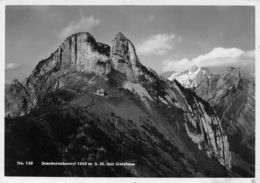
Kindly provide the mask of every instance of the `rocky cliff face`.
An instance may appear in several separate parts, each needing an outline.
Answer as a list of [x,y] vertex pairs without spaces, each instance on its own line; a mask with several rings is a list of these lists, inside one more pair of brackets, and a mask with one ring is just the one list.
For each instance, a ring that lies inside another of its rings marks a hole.
[[[200,68],[198,72],[194,75],[189,77],[189,84],[184,84],[188,82],[183,80],[183,76],[187,71],[182,74],[175,75],[172,79],[175,79],[181,83],[184,87],[193,89],[196,94],[201,97],[217,110],[218,114],[224,119],[230,123],[229,127],[233,126],[233,132],[236,131],[244,134],[243,136],[247,137],[252,136],[255,127],[254,122],[255,121],[254,116],[255,107],[254,102],[254,95],[255,88],[254,83],[247,79],[239,68],[229,67],[228,66],[227,71],[220,75],[211,73],[208,68]],[[228,130],[232,131],[231,129]]]
[[16,117],[21,116],[25,114],[29,111],[30,105],[31,104],[28,104],[29,99],[29,95],[26,88],[17,80],[16,79],[12,81],[12,83],[8,87],[6,91],[5,102],[5,115],[8,116]]
[[[221,75],[211,73],[208,68],[198,68],[196,74],[193,74],[189,71],[188,71],[170,76],[169,79],[175,79],[181,83],[186,88],[190,88],[199,96],[208,102],[216,111],[222,122],[222,125],[227,133],[231,142],[231,148],[235,158],[233,162],[234,166],[244,170],[244,175],[254,175],[254,164],[253,166],[254,158],[255,120],[255,88],[254,83],[247,79],[239,68],[230,67]],[[244,164],[249,164],[246,166],[252,168],[245,168]],[[245,156],[245,152],[247,152],[248,156]]]
[[96,42],[93,36],[88,33],[81,32],[83,33],[78,33],[71,36],[66,39],[59,48],[46,59],[41,61],[36,67],[30,77],[26,80],[26,85],[34,79],[36,80],[44,77],[45,75],[54,73],[55,72],[62,71],[67,72],[71,70],[74,70],[82,72],[94,72],[97,74],[105,74],[110,72],[109,63],[109,59],[110,47],[104,44]]
[[[233,165],[234,169],[239,169],[243,171],[243,175],[247,176],[254,175],[255,145],[255,84],[247,79],[239,68],[229,67],[219,78],[211,88],[212,88],[210,92],[205,93],[202,97],[204,96],[208,101],[215,109],[219,115],[222,120],[222,126],[224,126],[230,140],[233,157]],[[200,88],[195,90],[199,95]]]
[[[63,85],[63,79],[57,79],[56,82],[47,81],[53,79],[53,77],[58,77],[67,73],[75,71],[79,72],[92,73],[105,76],[111,72],[111,69],[115,69],[124,74],[127,79],[136,82],[143,79],[148,80],[154,79],[153,76],[152,71],[143,66],[140,62],[137,56],[133,45],[122,33],[118,33],[114,38],[111,53],[109,46],[105,44],[96,42],[93,36],[86,32],[81,32],[68,37],[56,51],[49,56],[49,58],[40,61],[30,76],[25,80],[25,86],[28,90],[30,101],[34,107],[37,106],[37,103],[42,92],[46,93],[46,90],[55,90]],[[47,82],[51,86],[45,86]]]
[[136,53],[135,47],[134,46],[130,40],[128,39],[120,32],[115,37],[112,41],[112,47],[110,55],[113,64],[113,68],[114,68],[125,75],[127,79],[133,82],[137,82],[141,80],[147,80],[151,81],[155,79],[154,75],[155,75],[151,69],[148,69],[142,65]]
[[176,81],[174,82],[167,85],[169,86],[164,86],[161,84],[157,84],[160,85],[156,87],[159,92],[156,97],[158,102],[161,102],[167,106],[174,106],[183,110],[184,113],[185,123],[184,122],[186,132],[193,142],[197,144],[198,148],[206,152],[208,156],[212,158],[216,158],[221,164],[229,169],[231,168],[231,154],[229,150],[229,143],[226,135],[222,128],[220,120],[213,109],[211,108],[209,104],[197,96],[195,93],[188,89],[186,89],[179,83]]
[[[52,77],[58,77],[70,72],[93,72],[99,75],[104,75],[108,74],[111,70],[111,66],[109,56],[110,50],[110,46],[100,43],[96,42],[93,36],[85,32],[81,32],[83,33],[78,33],[71,36],[66,39],[59,48],[46,59],[40,61],[30,76],[26,79],[24,88],[26,86],[29,99],[28,103],[32,106],[27,109],[29,110],[37,106],[38,100],[40,100],[42,94],[46,93],[50,90],[54,90],[57,88],[62,87],[63,83],[64,82],[62,78],[54,81]],[[8,109],[5,113],[9,113]]]
[[[108,151],[106,155],[114,160],[122,153],[126,157],[139,163],[137,169],[123,169],[133,176],[205,176],[209,175],[216,176],[224,176],[231,175],[231,157],[227,136],[222,128],[220,120],[208,103],[201,99],[193,92],[183,87],[177,82],[170,82],[161,78],[153,71],[142,65],[137,56],[133,44],[122,33],[118,33],[113,40],[111,50],[107,45],[99,43],[88,33],[79,33],[68,37],[60,47],[48,58],[40,62],[25,82],[24,86],[20,83],[12,84],[10,88],[15,88],[13,95],[6,94],[6,100],[11,104],[5,108],[10,117],[22,116],[23,123],[33,125],[43,125],[51,138],[58,143],[51,145],[63,144],[60,148],[62,152],[63,161],[75,158],[79,161],[90,159],[99,160],[99,155],[94,153],[102,153]],[[60,119],[65,120],[67,125],[57,128],[55,121],[60,125],[60,120],[52,115],[54,109],[59,111]],[[108,93],[106,97],[96,95],[96,91],[102,88]],[[8,128],[18,130],[13,122],[17,119],[7,118],[11,121]],[[111,141],[111,146],[105,142],[105,138]],[[73,175],[75,170],[70,168],[69,173]],[[29,120],[41,120],[40,124]],[[55,131],[61,128],[61,132],[56,135]],[[112,175],[118,176],[112,168]],[[159,167],[155,172],[152,167]],[[86,170],[86,175],[93,175]],[[87,149],[93,146],[94,150]],[[96,135],[90,132],[96,131]],[[195,167],[201,167],[200,171]],[[89,153],[87,157],[85,150]],[[16,96],[20,100],[15,100]],[[79,153],[77,157],[75,152]]]
[[188,134],[194,143],[198,144],[198,148],[206,151],[208,156],[213,158],[217,158],[220,163],[230,169],[231,167],[231,154],[229,150],[229,145],[228,141],[227,136],[222,129],[221,122],[214,110],[210,106],[207,102],[204,101],[189,90],[180,87],[185,95],[187,102],[184,108],[186,118],[188,123],[184,123]]
[[242,143],[248,147],[254,150],[254,142],[255,116],[255,87],[254,83],[246,79],[244,75],[240,69],[231,67],[221,76],[220,76],[218,80],[214,89],[215,93],[212,93],[212,97],[209,97],[208,100],[211,105],[215,107],[215,108],[221,116],[228,124],[227,130],[228,130],[230,134],[242,134]]

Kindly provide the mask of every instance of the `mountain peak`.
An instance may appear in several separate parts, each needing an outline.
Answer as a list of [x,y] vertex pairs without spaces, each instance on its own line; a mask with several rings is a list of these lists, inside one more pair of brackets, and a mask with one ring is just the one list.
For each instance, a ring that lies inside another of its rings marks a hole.
[[188,70],[193,73],[194,72],[195,72],[200,68],[196,65],[194,65]]
[[242,87],[243,80],[245,80],[245,77],[243,73],[239,67],[228,67],[226,71],[220,78],[219,83],[218,81],[218,86],[222,86],[224,82],[226,86],[230,86],[232,85],[234,89],[235,92],[235,89],[243,88]]
[[67,41],[72,39],[76,37],[77,38],[85,38],[83,39],[87,42],[94,43],[96,43],[96,41],[94,37],[88,32],[78,32],[69,36],[65,39],[64,43]]
[[128,79],[133,81],[139,79],[137,79],[139,74],[138,72],[140,69],[141,64],[136,53],[136,50],[132,42],[121,32],[119,32],[112,41],[112,45],[110,55],[110,57],[112,61],[113,67],[120,72],[125,74]]
[[230,74],[235,77],[240,79],[244,78],[244,75],[241,69],[239,68],[241,67],[231,67],[231,66],[227,68],[226,74]]
[[20,85],[21,83],[17,80],[19,79],[14,79],[11,83],[10,85]]
[[115,58],[124,60],[128,60],[128,58],[127,57],[129,48],[128,47],[128,41],[126,37],[125,37],[123,33],[120,32],[116,34],[116,35],[112,41],[112,47],[110,55],[112,59],[114,56]]
[[76,36],[86,35],[90,37],[93,37],[91,33],[89,32],[78,32],[73,34],[67,37],[71,37]]
[[109,61],[109,57],[110,47],[105,44],[96,42],[95,38],[88,32],[80,32],[67,37],[65,40],[59,47],[56,51],[51,54],[48,58],[41,60],[35,68],[30,76],[26,80],[26,85],[31,88],[36,93],[41,91],[35,91],[41,88],[37,85],[43,84],[45,79],[51,78],[51,76],[59,72],[62,73],[66,73],[71,71],[88,72],[93,72],[99,75],[104,75],[110,72],[111,69]]
[[231,72],[235,72],[233,71],[237,72],[241,72],[241,71],[240,67],[236,67],[230,66],[228,68],[227,66],[227,71]]
[[115,36],[115,39],[126,39],[126,37],[122,32],[118,32]]
[[201,70],[207,71],[205,72],[210,72],[209,68],[207,67],[201,67],[200,66]]

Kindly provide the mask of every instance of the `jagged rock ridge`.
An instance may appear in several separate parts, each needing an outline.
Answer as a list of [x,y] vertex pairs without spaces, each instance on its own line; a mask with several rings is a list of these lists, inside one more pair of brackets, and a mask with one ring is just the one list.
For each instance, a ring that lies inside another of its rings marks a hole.
[[[216,111],[222,122],[222,125],[227,133],[231,142],[231,148],[235,158],[233,162],[234,167],[238,167],[243,170],[244,175],[254,175],[254,157],[255,125],[255,84],[246,78],[240,68],[228,67],[224,73],[220,74],[214,74],[207,68],[197,68],[195,72],[186,71],[168,76],[169,81],[175,79],[181,83],[184,87],[192,90],[199,96],[208,102]],[[247,166],[243,165],[247,164]]]

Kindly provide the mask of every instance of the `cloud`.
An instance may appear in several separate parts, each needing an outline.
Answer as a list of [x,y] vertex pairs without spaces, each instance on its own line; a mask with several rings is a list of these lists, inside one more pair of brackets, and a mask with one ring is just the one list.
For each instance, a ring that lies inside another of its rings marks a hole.
[[255,59],[255,50],[251,50],[246,52],[245,52],[240,56],[243,58],[248,58]]
[[22,66],[19,64],[13,63],[10,63],[6,64],[5,70],[9,71],[14,70],[16,70],[20,68]]
[[165,71],[172,70],[179,71],[183,71],[188,69],[195,65],[202,67],[214,67],[229,66],[244,65],[248,65],[254,63],[254,50],[246,51],[236,48],[226,48],[218,47],[207,53],[199,56],[195,58],[191,59],[184,58],[180,60],[175,60],[170,58],[166,59],[163,63],[163,70]]
[[145,40],[139,44],[137,44],[137,52],[140,54],[146,55],[148,54],[161,55],[173,49],[174,45],[174,40],[177,40],[175,35],[173,34],[157,34],[155,35],[150,35],[148,39]]
[[73,21],[68,24],[64,29],[62,29],[59,35],[60,38],[63,39],[72,34],[78,32],[83,31],[81,32],[89,31],[94,27],[100,24],[100,19],[93,17],[95,16],[84,17],[86,16],[81,16],[81,18],[77,21]]

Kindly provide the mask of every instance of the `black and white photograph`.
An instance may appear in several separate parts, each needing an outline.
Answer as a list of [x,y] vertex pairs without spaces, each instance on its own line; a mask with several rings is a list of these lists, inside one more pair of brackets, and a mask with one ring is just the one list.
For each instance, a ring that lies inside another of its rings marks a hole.
[[4,46],[4,115],[2,120],[4,137],[4,177],[86,177],[185,178],[256,178],[256,112],[255,108],[256,72],[255,46],[256,34],[256,7],[252,5],[128,5],[121,4],[116,5],[4,5],[4,39],[0,41]]

